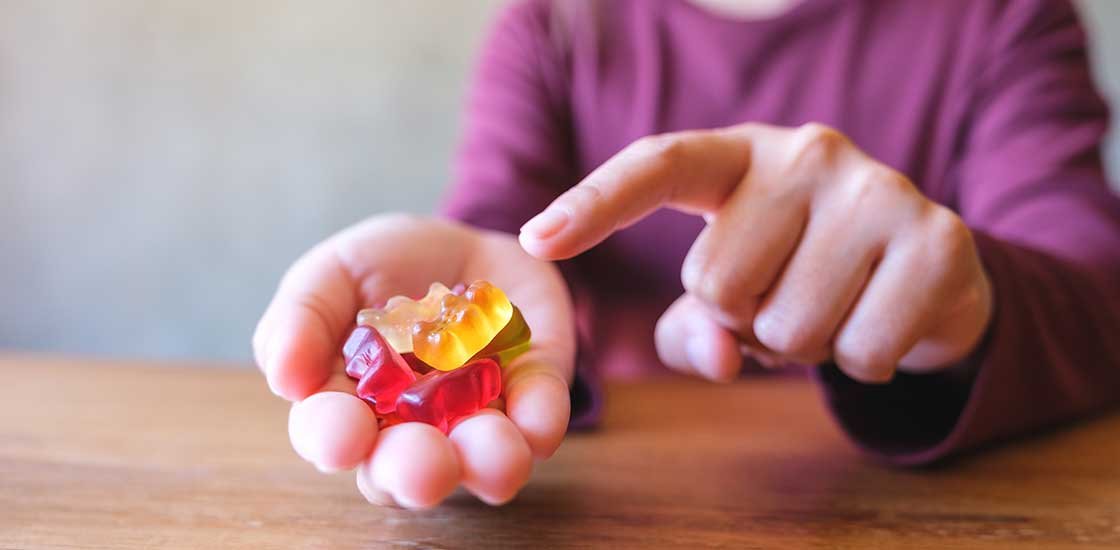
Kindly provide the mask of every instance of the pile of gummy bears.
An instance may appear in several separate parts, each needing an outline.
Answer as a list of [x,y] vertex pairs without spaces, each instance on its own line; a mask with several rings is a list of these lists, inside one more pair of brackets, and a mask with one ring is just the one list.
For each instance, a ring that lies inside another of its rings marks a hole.
[[467,286],[458,285],[453,289],[434,282],[425,296],[417,301],[401,295],[390,298],[383,308],[364,309],[358,314],[357,325],[343,346],[347,375],[358,380],[357,395],[372,405],[382,427],[412,421],[430,424],[447,433],[455,420],[476,412],[497,398],[501,392],[501,368],[529,348],[531,332],[517,307],[512,304],[502,290],[489,282],[479,280]]

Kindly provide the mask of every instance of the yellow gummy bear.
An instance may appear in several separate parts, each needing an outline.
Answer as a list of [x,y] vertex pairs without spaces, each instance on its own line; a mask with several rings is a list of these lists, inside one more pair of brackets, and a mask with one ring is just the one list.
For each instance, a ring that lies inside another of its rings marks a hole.
[[502,290],[487,281],[475,281],[460,295],[448,294],[443,297],[438,315],[435,319],[419,321],[413,325],[412,338],[412,349],[416,357],[425,363],[441,371],[449,371],[461,367],[473,356],[487,346],[509,322],[513,314],[513,306]]
[[357,316],[357,324],[370,326],[378,331],[397,352],[403,354],[413,351],[412,331],[417,322],[435,320],[440,313],[442,302],[445,296],[452,295],[452,290],[438,282],[431,284],[428,293],[418,301],[405,296],[395,296],[389,299],[383,309],[373,308],[361,310]]

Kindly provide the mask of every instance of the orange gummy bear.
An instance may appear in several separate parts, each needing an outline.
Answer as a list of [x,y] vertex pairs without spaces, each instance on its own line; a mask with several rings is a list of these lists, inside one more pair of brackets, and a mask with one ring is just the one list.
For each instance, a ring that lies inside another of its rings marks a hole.
[[439,314],[434,319],[417,321],[412,327],[412,351],[421,361],[441,371],[450,371],[460,367],[489,344],[510,321],[513,314],[513,306],[502,290],[487,281],[475,281],[460,295],[449,293],[442,297]]

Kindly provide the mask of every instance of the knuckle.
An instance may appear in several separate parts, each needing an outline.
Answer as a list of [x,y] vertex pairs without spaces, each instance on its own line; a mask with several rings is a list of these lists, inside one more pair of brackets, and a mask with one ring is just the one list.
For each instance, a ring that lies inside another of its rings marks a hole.
[[913,187],[905,176],[890,168],[873,162],[859,170],[842,185],[843,189],[841,193],[847,204],[856,207],[865,207],[875,209],[881,209],[890,205],[900,196],[914,191]]
[[961,218],[955,213],[949,209],[936,204],[925,218],[923,225],[923,233],[925,237],[925,247],[938,262],[943,262],[955,260],[968,250],[971,242],[971,232]]
[[799,316],[787,310],[778,311],[773,308],[767,308],[757,315],[753,324],[753,330],[756,337],[767,348],[780,354],[788,356],[799,356],[821,347],[822,343],[817,330]]
[[817,142],[832,142],[838,140],[843,139],[843,135],[837,130],[825,124],[818,122],[813,121],[802,124],[795,130],[800,133],[808,139]]
[[794,130],[793,139],[793,153],[790,164],[793,171],[813,170],[833,163],[838,151],[847,144],[847,140],[842,133],[828,126],[815,122],[811,122],[801,126]]
[[854,337],[842,337],[836,344],[834,350],[834,359],[844,371],[858,379],[865,380],[878,380],[888,376],[893,371],[895,364],[894,354],[884,346],[870,339]]
[[915,190],[913,186],[905,176],[895,170],[883,165],[874,162],[867,170],[864,176],[865,184],[874,190],[880,193],[895,195],[899,195],[913,193]]
[[896,194],[904,194],[915,193],[916,189],[907,177],[899,172],[884,165],[876,163],[872,169],[870,177],[878,188]]
[[958,290],[953,294],[955,301],[955,309],[965,311],[982,311],[990,309],[991,292],[985,279],[980,278],[957,286]]
[[561,208],[576,209],[583,209],[595,206],[602,200],[603,192],[601,188],[592,182],[586,182],[571,188],[565,192],[557,202]]
[[733,270],[725,269],[720,264],[713,262],[708,262],[699,267],[699,277],[692,284],[691,292],[702,300],[727,313],[737,312],[747,301],[747,292],[743,289],[738,277]]
[[881,191],[878,180],[872,170],[863,170],[852,178],[844,185],[841,193],[847,204],[855,207],[868,206],[875,209],[874,201],[876,197]]
[[646,136],[635,141],[630,147],[633,154],[660,165],[671,166],[679,162],[684,154],[686,144],[684,136],[680,133],[666,133]]

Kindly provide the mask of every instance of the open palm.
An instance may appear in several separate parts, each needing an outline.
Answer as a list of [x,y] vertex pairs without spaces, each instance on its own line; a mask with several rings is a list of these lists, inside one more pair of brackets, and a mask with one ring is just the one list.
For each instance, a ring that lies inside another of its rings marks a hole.
[[[511,499],[528,479],[534,458],[550,457],[563,439],[570,411],[568,384],[572,376],[575,341],[571,306],[567,288],[556,267],[526,255],[513,236],[473,229],[450,222],[403,215],[374,217],[339,233],[313,248],[292,266],[259,323],[253,339],[254,355],[273,392],[293,402],[288,427],[295,451],[324,471],[358,468],[357,483],[363,495],[372,502],[424,508],[439,503],[460,484],[484,501],[495,505]],[[372,410],[354,394],[355,382],[346,376],[339,349],[360,309],[377,305],[396,294],[422,295],[435,280],[449,285],[486,278],[501,287],[520,308],[533,331],[532,348],[503,371],[504,413],[487,408],[455,424],[448,437],[427,424],[405,423],[379,431]]]

